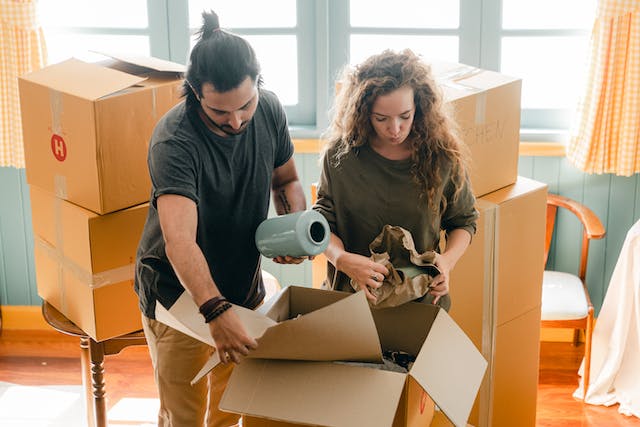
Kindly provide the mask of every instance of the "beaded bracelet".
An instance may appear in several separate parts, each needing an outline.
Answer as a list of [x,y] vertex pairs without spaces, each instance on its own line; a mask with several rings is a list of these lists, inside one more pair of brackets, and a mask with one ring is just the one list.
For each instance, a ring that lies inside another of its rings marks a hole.
[[223,295],[219,295],[210,299],[205,302],[199,307],[199,311],[205,318],[223,303],[228,301]]
[[204,316],[205,318],[205,323],[208,323],[214,320],[221,315],[226,311],[232,307],[232,304],[226,301],[222,303],[212,311],[208,313]]

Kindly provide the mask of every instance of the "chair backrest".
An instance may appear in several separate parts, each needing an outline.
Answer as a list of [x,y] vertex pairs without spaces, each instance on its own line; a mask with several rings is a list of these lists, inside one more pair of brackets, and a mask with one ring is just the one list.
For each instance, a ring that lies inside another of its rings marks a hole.
[[576,201],[566,197],[550,193],[547,196],[547,214],[544,264],[546,265],[552,238],[555,227],[555,221],[557,214],[558,208],[565,208],[576,216],[582,225],[582,241],[579,265],[578,275],[583,282],[585,281],[590,239],[599,239],[605,237],[605,229],[597,215],[586,206]]

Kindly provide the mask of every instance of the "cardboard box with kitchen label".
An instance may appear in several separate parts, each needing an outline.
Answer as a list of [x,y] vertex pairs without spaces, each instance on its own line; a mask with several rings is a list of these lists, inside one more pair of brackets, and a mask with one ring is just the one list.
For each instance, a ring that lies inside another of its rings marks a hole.
[[71,59],[51,65],[20,77],[19,84],[27,182],[96,213],[104,214],[143,203],[149,200],[150,184],[147,168],[147,147],[154,127],[159,118],[180,100],[183,66],[154,58],[122,57],[106,62],[102,65]]
[[470,150],[471,163],[470,178],[475,196],[481,196],[516,182],[520,135],[521,97],[521,79],[499,73],[462,64],[435,62],[431,64],[435,78],[443,90],[445,100],[452,110],[461,138]]
[[[249,417],[258,418],[268,425],[292,425],[393,427],[430,425],[433,414],[433,401],[457,427],[465,425],[488,363],[445,311],[434,305],[410,303],[395,308],[371,310],[363,293],[347,293],[292,286],[282,290],[256,312],[234,306],[249,333],[257,339],[258,347],[236,366],[220,402],[220,409],[245,415],[247,422],[258,422]],[[178,328],[206,342],[211,342],[194,302],[183,295],[168,312],[156,312],[156,319],[176,328],[175,321],[182,323]],[[384,350],[402,351],[416,357],[407,373],[380,369]],[[200,379],[216,365],[216,353],[193,381]]]

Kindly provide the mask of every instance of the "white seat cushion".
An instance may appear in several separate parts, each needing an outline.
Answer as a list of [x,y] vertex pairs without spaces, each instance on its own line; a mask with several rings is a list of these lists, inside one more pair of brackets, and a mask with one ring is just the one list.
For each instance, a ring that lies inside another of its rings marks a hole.
[[588,312],[587,300],[585,296],[581,280],[577,276],[564,272],[548,271],[544,271],[542,293],[542,307],[541,320],[567,320],[578,319],[586,317]]

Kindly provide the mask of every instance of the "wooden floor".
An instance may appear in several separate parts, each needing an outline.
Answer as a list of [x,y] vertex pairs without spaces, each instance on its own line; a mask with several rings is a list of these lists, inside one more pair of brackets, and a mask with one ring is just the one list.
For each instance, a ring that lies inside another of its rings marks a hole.
[[[616,406],[608,408],[600,406],[585,405],[571,396],[577,385],[577,371],[581,358],[581,348],[576,349],[570,343],[542,343],[541,352],[537,426],[590,427],[640,426],[640,419],[619,414]],[[53,332],[37,331],[3,331],[0,337],[0,381],[24,385],[81,385],[78,339]],[[123,398],[157,398],[152,370],[146,347],[128,347],[120,354],[107,357],[105,361],[105,373],[109,408]]]

